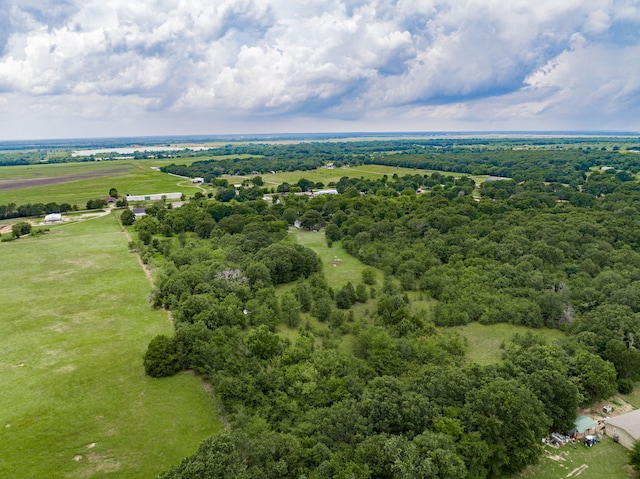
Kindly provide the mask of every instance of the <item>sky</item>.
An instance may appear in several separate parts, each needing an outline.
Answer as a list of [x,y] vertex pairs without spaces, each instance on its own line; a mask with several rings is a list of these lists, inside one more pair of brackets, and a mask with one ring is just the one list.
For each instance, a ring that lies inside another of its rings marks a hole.
[[63,138],[161,135],[322,132],[590,130],[597,131],[640,131],[640,0],[303,0],[0,0],[0,139]]

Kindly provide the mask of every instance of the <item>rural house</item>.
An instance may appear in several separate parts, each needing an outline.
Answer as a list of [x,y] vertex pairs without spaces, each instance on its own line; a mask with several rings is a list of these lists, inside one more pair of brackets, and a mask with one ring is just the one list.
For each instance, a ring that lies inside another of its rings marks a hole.
[[617,441],[624,446],[630,449],[634,446],[635,442],[640,438],[640,409],[628,413],[606,419],[605,420],[606,427],[605,432],[608,436],[612,437],[617,436]]

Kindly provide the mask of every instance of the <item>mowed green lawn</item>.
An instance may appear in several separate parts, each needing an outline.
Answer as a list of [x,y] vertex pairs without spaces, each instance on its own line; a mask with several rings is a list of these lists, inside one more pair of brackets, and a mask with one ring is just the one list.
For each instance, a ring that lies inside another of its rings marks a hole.
[[591,447],[586,447],[582,444],[576,445],[575,450],[570,444],[558,449],[550,447],[545,447],[545,455],[538,465],[530,467],[523,472],[512,477],[512,479],[563,479],[568,478],[591,479],[625,479],[636,477],[628,464],[629,454],[628,450],[619,444],[614,443],[609,437],[604,437],[601,442]]
[[195,451],[200,441],[221,429],[210,398],[199,379],[185,372],[169,379],[154,379],[144,376],[142,357],[150,340],[159,333],[171,334],[172,328],[164,312],[151,310],[147,298],[151,287],[133,254],[128,251],[126,239],[113,215],[67,225],[54,226],[48,235],[0,244],[2,294],[0,299],[0,478],[148,478],[168,468]]

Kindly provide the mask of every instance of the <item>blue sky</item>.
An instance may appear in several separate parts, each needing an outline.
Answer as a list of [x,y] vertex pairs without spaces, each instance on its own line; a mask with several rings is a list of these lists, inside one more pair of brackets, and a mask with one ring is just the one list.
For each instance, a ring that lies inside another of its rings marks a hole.
[[592,0],[350,0],[134,0],[0,0],[0,139],[196,134],[370,131],[640,130],[640,1]]

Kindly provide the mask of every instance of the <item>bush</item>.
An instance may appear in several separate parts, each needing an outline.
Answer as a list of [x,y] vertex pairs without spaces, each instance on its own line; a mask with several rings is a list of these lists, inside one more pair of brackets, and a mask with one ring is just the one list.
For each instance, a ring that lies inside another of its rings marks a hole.
[[640,441],[636,441],[636,442],[633,448],[630,452],[630,457],[629,455],[630,460],[629,463],[637,473],[640,473]]
[[344,286],[336,292],[335,298],[336,306],[340,309],[346,310],[350,308],[356,301],[356,294],[352,284],[350,282]]
[[48,228],[39,228],[41,229],[36,229],[32,230],[31,235],[34,236],[42,236],[50,232],[50,229]]
[[30,233],[32,229],[32,225],[29,223],[25,221],[14,224],[12,227],[12,233],[15,238],[17,238],[21,236],[26,235]]
[[321,321],[327,321],[332,313],[333,307],[333,302],[328,294],[324,295],[324,294],[315,300],[311,309],[311,315],[317,319]]
[[369,298],[367,289],[364,283],[359,283],[356,288],[355,291],[356,297],[356,301],[362,303],[366,303],[368,299]]
[[165,335],[157,335],[149,344],[147,350],[144,356],[144,366],[146,374],[152,377],[166,377],[174,375],[181,370],[180,363],[176,346],[173,340]]
[[342,235],[340,229],[337,225],[333,223],[329,223],[325,228],[325,235],[327,239],[333,242],[335,241],[339,241],[340,240]]
[[133,224],[135,220],[135,214],[129,209],[125,209],[122,213],[120,219],[123,225],[127,226]]
[[619,378],[617,388],[618,386],[618,392],[621,394],[630,394],[633,392],[634,386],[633,382],[631,380],[627,379],[620,379]]
[[361,274],[363,283],[367,285],[375,285],[376,283],[376,272],[373,268],[369,267],[367,267],[363,269]]
[[107,202],[103,199],[99,198],[100,199],[93,199],[88,201],[86,205],[86,209],[88,210],[95,209],[100,209],[106,206]]

